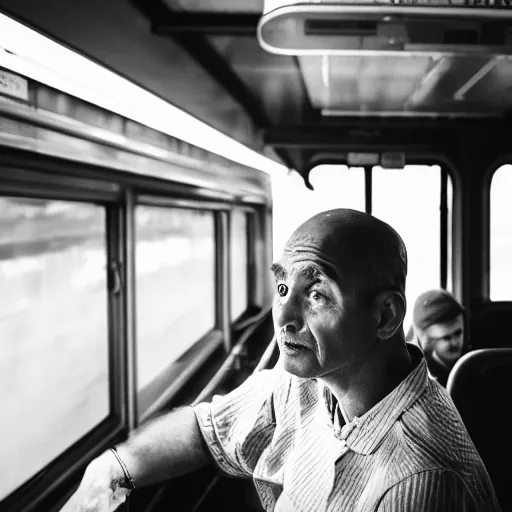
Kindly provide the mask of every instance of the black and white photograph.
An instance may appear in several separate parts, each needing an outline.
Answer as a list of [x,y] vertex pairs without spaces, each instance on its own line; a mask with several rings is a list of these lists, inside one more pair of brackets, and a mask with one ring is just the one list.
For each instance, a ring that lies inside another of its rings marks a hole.
[[512,512],[512,447],[509,415],[512,399],[512,0],[0,0],[0,512]]

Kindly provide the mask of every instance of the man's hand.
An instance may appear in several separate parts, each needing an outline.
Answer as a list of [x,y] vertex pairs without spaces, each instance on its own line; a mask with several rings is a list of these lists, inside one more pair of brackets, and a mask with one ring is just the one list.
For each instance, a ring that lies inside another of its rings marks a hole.
[[[198,469],[213,462],[204,442],[193,409],[189,407],[183,407],[147,423],[133,433],[127,441],[116,448],[119,456],[137,487],[141,487],[165,481]],[[113,512],[125,501],[129,493],[129,488],[123,469],[113,453],[108,451],[93,461],[88,467],[78,489],[60,512]]]
[[125,501],[130,491],[127,487],[123,487],[124,481],[124,474],[118,462],[113,454],[110,451],[105,453],[91,463],[87,468],[80,484],[76,491],[61,510],[61,512],[113,512]]

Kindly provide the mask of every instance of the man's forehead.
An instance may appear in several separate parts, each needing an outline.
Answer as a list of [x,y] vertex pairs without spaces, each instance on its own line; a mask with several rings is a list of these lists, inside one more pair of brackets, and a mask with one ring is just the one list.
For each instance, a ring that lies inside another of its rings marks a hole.
[[287,241],[280,263],[283,267],[299,265],[308,262],[319,265],[331,277],[339,281],[344,280],[350,275],[359,274],[366,264],[372,257],[376,249],[381,246],[391,245],[390,238],[396,239],[388,233],[389,227],[369,215],[354,211],[341,209],[321,213],[307,221],[298,228]]
[[283,256],[303,255],[310,258],[319,258],[323,260],[335,260],[343,251],[343,246],[339,242],[340,237],[323,236],[321,233],[314,233],[302,230],[297,230],[286,243]]
[[305,252],[297,253],[290,253],[285,251],[277,263],[271,267],[275,275],[281,277],[295,275],[300,275],[304,277],[311,278],[322,276],[322,275],[336,280],[338,276],[338,270],[334,262],[318,254]]
[[316,272],[324,272],[322,266],[313,261],[306,259],[293,259],[282,257],[278,262],[273,264],[271,268],[274,273],[285,273],[290,275],[295,274],[299,272],[304,273],[305,271]]
[[316,234],[299,230],[294,233],[286,243],[281,259],[289,264],[300,264],[303,262],[322,265],[334,265],[336,264],[341,252],[339,247],[334,248],[333,239],[328,239],[320,237]]
[[321,244],[321,240],[316,236],[309,232],[298,230],[290,237],[286,243],[285,247],[285,251],[295,252],[294,251],[306,248],[315,248],[320,249]]

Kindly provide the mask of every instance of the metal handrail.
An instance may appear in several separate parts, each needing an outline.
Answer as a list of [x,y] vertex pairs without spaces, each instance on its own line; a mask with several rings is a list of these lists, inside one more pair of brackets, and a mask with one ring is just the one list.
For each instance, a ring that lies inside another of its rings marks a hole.
[[232,370],[234,365],[243,351],[248,340],[260,324],[270,313],[271,309],[270,308],[254,317],[252,317],[258,319],[252,323],[242,334],[238,342],[233,348],[221,366],[206,386],[196,398],[192,404],[195,405],[207,399],[215,390]]
[[272,357],[277,346],[277,339],[274,333],[273,338],[267,347],[264,353],[254,371],[254,373],[266,369]]
[[270,313],[271,309],[272,308],[266,308],[257,314],[246,319],[235,325],[237,331],[239,330],[243,330],[247,328],[253,324],[259,322],[263,319]]

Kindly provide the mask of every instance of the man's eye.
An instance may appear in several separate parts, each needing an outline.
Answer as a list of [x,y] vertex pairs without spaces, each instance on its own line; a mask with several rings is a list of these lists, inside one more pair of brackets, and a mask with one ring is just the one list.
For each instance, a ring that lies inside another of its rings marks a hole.
[[287,295],[288,291],[288,287],[287,286],[283,284],[279,284],[277,287],[277,292],[278,290],[279,295],[283,297]]
[[310,299],[314,300],[316,301],[321,300],[322,296],[318,291],[311,291],[309,295]]

